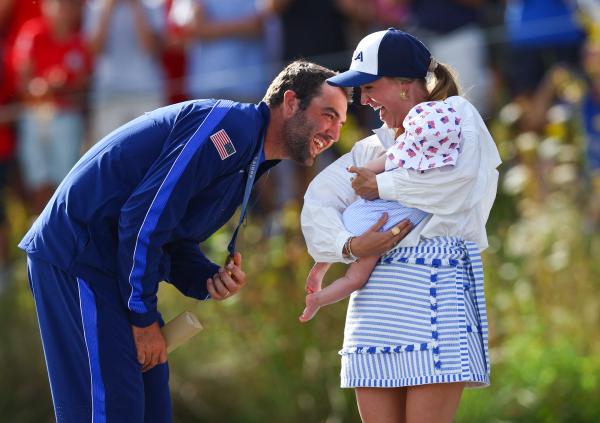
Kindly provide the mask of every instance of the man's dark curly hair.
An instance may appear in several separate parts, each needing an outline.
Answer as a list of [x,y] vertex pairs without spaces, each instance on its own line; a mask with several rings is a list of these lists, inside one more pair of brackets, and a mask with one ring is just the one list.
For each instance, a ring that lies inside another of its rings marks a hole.
[[[283,69],[271,83],[263,99],[269,107],[276,107],[282,104],[285,91],[290,90],[294,91],[300,102],[299,106],[301,110],[305,110],[309,105],[313,98],[317,96],[321,93],[321,86],[325,80],[337,74],[336,72],[324,67],[307,61],[298,60],[291,63]],[[349,102],[351,98],[351,90],[343,89],[347,92]]]

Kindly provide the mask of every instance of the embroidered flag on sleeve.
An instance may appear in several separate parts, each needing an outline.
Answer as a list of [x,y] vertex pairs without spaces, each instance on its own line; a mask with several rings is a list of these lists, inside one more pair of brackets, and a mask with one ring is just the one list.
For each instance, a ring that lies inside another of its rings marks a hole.
[[231,140],[225,130],[223,128],[209,137],[216,148],[222,161],[237,152]]

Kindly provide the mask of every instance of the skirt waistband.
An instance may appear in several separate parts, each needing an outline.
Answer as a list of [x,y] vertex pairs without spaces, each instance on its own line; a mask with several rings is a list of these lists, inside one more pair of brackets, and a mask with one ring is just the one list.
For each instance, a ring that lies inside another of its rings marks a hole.
[[420,264],[447,265],[456,265],[455,261],[470,261],[470,257],[474,257],[479,255],[479,250],[477,244],[457,237],[449,237],[445,236],[428,239],[423,239],[417,246],[409,247],[399,247],[392,250],[381,257],[381,263],[391,263],[397,261]]

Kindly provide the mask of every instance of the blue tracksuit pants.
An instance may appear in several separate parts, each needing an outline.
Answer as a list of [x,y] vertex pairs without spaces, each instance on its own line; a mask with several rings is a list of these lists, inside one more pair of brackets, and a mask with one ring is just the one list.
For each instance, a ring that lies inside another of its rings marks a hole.
[[122,301],[117,282],[107,277],[100,277],[96,280],[85,280],[71,276],[60,269],[41,260],[28,258],[28,273],[36,307],[57,423],[91,423],[118,422],[130,423],[147,422],[158,423],[171,422],[171,403],[168,385],[169,371],[167,362],[143,374],[138,360],[126,308]]

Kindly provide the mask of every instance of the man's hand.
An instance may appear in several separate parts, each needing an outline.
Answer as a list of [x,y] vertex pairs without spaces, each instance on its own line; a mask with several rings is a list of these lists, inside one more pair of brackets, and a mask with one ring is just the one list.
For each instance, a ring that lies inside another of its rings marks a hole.
[[241,265],[242,261],[240,253],[236,252],[233,256],[233,261],[228,262],[224,268],[220,268],[218,272],[213,277],[207,280],[207,289],[212,299],[219,300],[223,300],[237,293],[246,283],[246,275],[242,270]]
[[377,184],[376,173],[366,168],[362,167],[350,166],[347,171],[356,174],[351,179],[352,187],[359,196],[366,200],[374,200],[379,198],[379,194]]
[[166,363],[167,359],[167,350],[165,340],[161,332],[160,327],[158,322],[155,322],[147,327],[141,328],[132,325],[132,331],[137,353],[138,362],[142,365],[142,372],[146,372],[158,364]]
[[384,232],[379,232],[380,228],[384,226],[388,218],[387,213],[383,213],[385,214],[368,230],[361,235],[352,239],[351,248],[354,255],[358,257],[375,256],[379,256],[393,248],[397,244],[409,233],[412,228],[410,221],[403,220],[388,231]]

